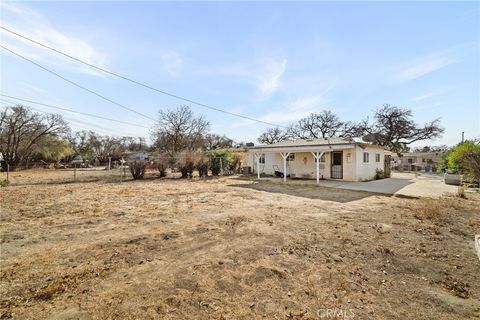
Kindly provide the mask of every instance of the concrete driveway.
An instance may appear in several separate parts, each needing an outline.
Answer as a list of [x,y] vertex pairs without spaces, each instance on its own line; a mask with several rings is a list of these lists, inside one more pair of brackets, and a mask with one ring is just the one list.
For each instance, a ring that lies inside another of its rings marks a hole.
[[328,180],[324,180],[320,182],[320,185],[327,187],[333,187],[342,189],[364,191],[379,193],[418,197],[430,197],[437,198],[445,194],[455,194],[458,190],[456,186],[446,185],[443,180],[443,175],[431,174],[421,174],[417,175],[410,173],[393,173],[391,178],[366,182],[351,182]]

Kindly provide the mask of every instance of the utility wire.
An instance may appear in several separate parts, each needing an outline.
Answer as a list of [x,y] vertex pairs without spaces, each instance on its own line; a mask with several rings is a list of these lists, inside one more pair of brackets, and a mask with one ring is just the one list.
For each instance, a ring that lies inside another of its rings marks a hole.
[[93,117],[101,119],[119,123],[138,127],[145,128],[149,129],[150,127],[138,124],[114,119],[102,116],[89,113],[82,112],[54,105],[42,103],[35,101],[27,99],[24,99],[7,95],[0,93],[0,97],[1,96],[16,100],[35,104],[51,108],[53,108],[65,111],[79,114],[91,117]]
[[27,61],[48,72],[52,74],[73,85],[78,87],[99,97],[107,101],[124,109],[135,113],[150,120],[157,121],[154,118],[139,112],[126,106],[112,100],[102,95],[75,82],[70,80],[55,72],[43,66],[24,56],[2,45],[0,45],[1,48]]
[[163,90],[158,89],[147,84],[141,82],[108,70],[104,68],[97,66],[75,57],[66,53],[30,38],[7,28],[0,26],[0,28],[12,34],[22,38],[35,44],[50,50],[88,66],[95,69],[138,85],[143,87],[157,92],[177,99],[222,113],[256,122],[265,124],[276,127],[289,128],[287,127],[276,124],[235,113],[224,110],[196,101],[174,94],[168,92]]
[[[80,124],[82,128],[82,129],[91,130],[91,128],[84,127],[85,125],[96,128],[99,130],[110,133],[111,134],[114,130],[100,126],[91,123],[87,123],[79,120],[67,118],[64,118],[70,122],[76,123],[77,125]],[[50,115],[54,114],[43,110],[31,107],[29,108],[37,112]],[[0,99],[4,105],[2,106],[7,108],[9,103],[10,105],[12,102],[8,100],[4,99]]]

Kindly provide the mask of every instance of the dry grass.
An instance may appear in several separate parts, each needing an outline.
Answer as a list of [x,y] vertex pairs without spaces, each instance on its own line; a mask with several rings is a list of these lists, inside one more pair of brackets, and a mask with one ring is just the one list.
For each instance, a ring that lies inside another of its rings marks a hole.
[[103,171],[93,183],[87,175],[84,183],[59,183],[70,178],[70,172],[35,171],[13,173],[12,186],[0,189],[1,205],[0,315],[4,318],[27,319],[212,319],[318,319],[318,309],[335,308],[354,314],[355,319],[471,319],[480,317],[480,286],[479,261],[473,249],[473,235],[480,230],[478,194],[465,199],[453,197],[438,200],[397,198],[359,192],[290,184],[262,183],[226,178],[190,181],[166,179],[120,183]]
[[415,217],[421,220],[425,219],[436,220],[443,220],[447,218],[451,215],[453,211],[459,207],[458,203],[454,197],[445,197],[438,199],[424,198],[416,201],[412,209],[415,214]]

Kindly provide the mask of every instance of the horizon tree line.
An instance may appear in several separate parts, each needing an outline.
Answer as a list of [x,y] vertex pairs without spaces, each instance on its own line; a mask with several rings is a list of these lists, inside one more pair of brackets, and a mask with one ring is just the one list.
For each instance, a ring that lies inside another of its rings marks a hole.
[[[2,167],[8,163],[14,167],[22,163],[35,159],[57,162],[79,155],[84,159],[97,159],[104,162],[110,157],[120,159],[126,152],[137,151],[155,151],[171,159],[185,154],[233,147],[234,141],[228,137],[210,132],[210,123],[202,116],[196,116],[188,105],[183,105],[171,110],[160,110],[151,132],[151,136],[153,143],[149,146],[144,138],[120,137],[101,135],[93,131],[85,130],[74,132],[60,114],[43,114],[31,111],[27,106],[15,105],[2,108],[0,112],[0,152],[3,156]],[[342,121],[337,115],[328,110],[313,113],[291,125],[286,130],[275,127],[268,129],[259,136],[258,142],[269,144],[287,140],[300,139],[324,139],[332,137],[366,137],[369,142],[387,147],[398,154],[405,152],[410,144],[419,141],[440,137],[444,130],[440,125],[440,120],[436,119],[421,125],[414,123],[412,111],[386,104],[376,110],[371,123],[368,118],[359,122]]]

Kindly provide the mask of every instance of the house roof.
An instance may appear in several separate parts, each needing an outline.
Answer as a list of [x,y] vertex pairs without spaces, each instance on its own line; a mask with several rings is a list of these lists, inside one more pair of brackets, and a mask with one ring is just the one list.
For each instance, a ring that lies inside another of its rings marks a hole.
[[268,148],[290,147],[311,146],[326,146],[335,145],[356,144],[360,144],[360,142],[356,142],[355,140],[347,138],[329,138],[327,139],[308,139],[288,140],[272,144],[264,145],[260,145],[252,147],[249,149]]
[[352,138],[345,138],[333,137],[335,138],[319,139],[307,139],[289,140],[267,145],[260,145],[248,148],[251,150],[263,150],[276,149],[280,150],[288,149],[293,151],[298,150],[299,152],[308,148],[324,149],[329,148],[339,149],[344,148],[352,148],[356,145],[363,147],[372,147],[377,148],[384,149],[384,147],[379,146],[364,142],[358,139]]

